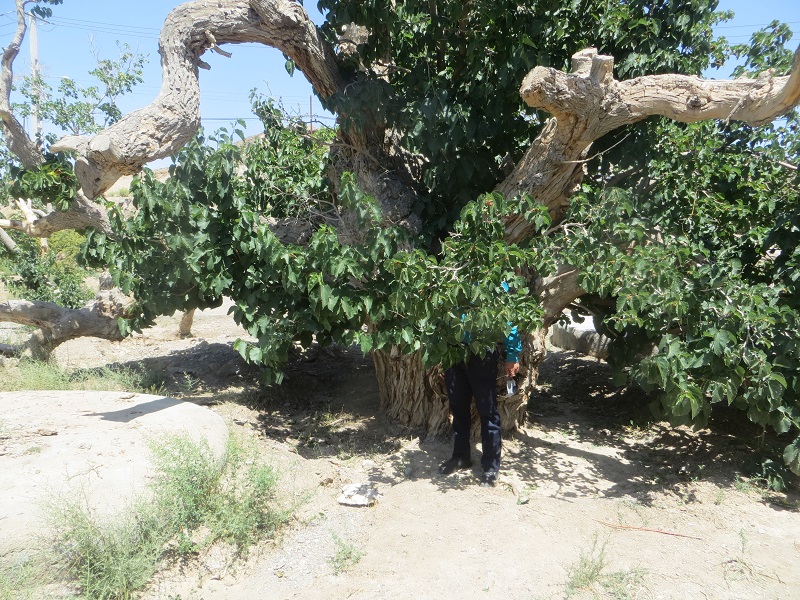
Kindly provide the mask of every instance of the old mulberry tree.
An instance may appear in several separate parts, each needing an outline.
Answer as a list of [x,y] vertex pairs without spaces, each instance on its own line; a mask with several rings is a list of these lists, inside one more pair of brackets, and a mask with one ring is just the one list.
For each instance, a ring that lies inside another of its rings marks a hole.
[[[213,302],[225,293],[237,300],[236,317],[259,342],[239,347],[249,359],[267,364],[275,377],[293,341],[356,341],[374,356],[384,408],[396,418],[438,430],[446,423],[447,408],[434,365],[457,359],[466,329],[476,349],[493,343],[512,320],[528,331],[523,392],[534,382],[545,329],[569,306],[591,314],[614,341],[612,357],[620,376],[663,391],[660,410],[675,419],[702,424],[716,402],[741,406],[753,421],[783,432],[800,430],[796,272],[798,232],[797,116],[793,109],[800,101],[800,54],[782,48],[792,34],[777,22],[746,47],[731,47],[711,34],[717,2],[710,0],[554,1],[319,1],[327,21],[315,26],[299,3],[286,0],[197,0],[174,9],[159,38],[164,81],[157,100],[91,136],[67,136],[48,148],[74,169],[75,193],[60,211],[8,225],[38,234],[76,217],[94,231],[87,256],[119,267],[118,282],[137,294],[141,305],[123,320],[123,327],[145,323],[156,312],[170,309],[158,296],[157,281],[176,285],[172,309]],[[193,142],[177,157],[172,181],[161,186],[143,176],[135,199],[147,222],[93,216],[97,200],[119,176],[139,172],[146,162],[180,152],[199,128],[199,75],[206,50],[243,42],[266,44],[280,50],[311,84],[326,108],[338,116],[334,139],[301,143],[260,104],[268,135],[256,148],[242,149],[221,138],[214,150]],[[24,32],[23,0],[18,0],[19,28],[4,53],[0,113],[8,146],[31,173],[49,163],[9,110],[11,67]],[[185,258],[179,274],[150,277],[151,267],[131,258],[153,239],[150,252]],[[733,53],[745,59],[742,77],[728,81],[704,81],[697,74]],[[309,157],[320,169],[273,170],[269,166],[293,154]],[[525,394],[503,405],[505,424],[512,428],[522,416]],[[36,306],[0,305],[0,318],[18,320]],[[786,448],[786,463],[800,472],[800,440]],[[171,224],[156,235],[146,228],[157,219]]]

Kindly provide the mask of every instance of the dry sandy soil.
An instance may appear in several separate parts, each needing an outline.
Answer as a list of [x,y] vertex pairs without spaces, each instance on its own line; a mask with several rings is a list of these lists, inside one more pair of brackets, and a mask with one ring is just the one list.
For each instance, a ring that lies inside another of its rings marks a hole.
[[[436,467],[450,455],[448,440],[420,438],[420,432],[393,425],[379,414],[377,386],[370,362],[354,350],[311,350],[293,360],[282,387],[259,390],[256,371],[244,364],[230,345],[241,334],[222,308],[197,314],[192,339],[176,336],[178,318],[162,318],[157,327],[116,345],[94,340],[76,340],[60,347],[56,359],[65,366],[81,368],[110,364],[140,365],[163,375],[169,393],[209,407],[224,417],[232,430],[253,437],[279,469],[284,497],[302,499],[292,521],[279,538],[254,549],[246,561],[233,561],[219,548],[157,577],[144,597],[151,600],[339,599],[478,598],[650,598],[781,599],[800,598],[800,515],[797,491],[778,495],[758,491],[742,475],[759,433],[736,415],[721,415],[711,429],[697,432],[646,421],[648,399],[638,391],[613,389],[604,363],[568,352],[552,351],[542,369],[541,386],[530,405],[528,426],[505,442],[502,473],[497,488],[480,488],[476,471],[440,477]],[[344,483],[375,483],[383,497],[371,508],[353,508],[336,503]],[[575,579],[593,560],[603,568],[589,587],[575,587]],[[362,556],[352,565],[340,557],[346,548]]]

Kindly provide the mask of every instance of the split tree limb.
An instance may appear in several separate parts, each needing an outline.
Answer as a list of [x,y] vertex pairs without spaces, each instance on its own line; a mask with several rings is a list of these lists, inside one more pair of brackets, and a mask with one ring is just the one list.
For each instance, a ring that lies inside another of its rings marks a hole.
[[556,275],[537,279],[534,285],[535,292],[540,299],[544,310],[543,327],[547,328],[557,321],[565,307],[587,292],[578,284],[578,270],[570,267],[561,267]]
[[108,215],[102,206],[86,197],[82,192],[78,191],[75,197],[66,211],[53,211],[40,217],[27,207],[23,211],[26,220],[6,219],[0,219],[0,228],[14,229],[23,232],[32,237],[45,238],[49,237],[56,232],[69,229],[81,231],[91,228],[111,236],[112,231]]
[[7,250],[13,254],[17,254],[19,250],[16,243],[8,234],[3,227],[2,221],[0,221],[0,240],[7,249]]
[[[548,208],[554,223],[562,222],[572,194],[576,191],[584,176],[585,159],[592,143],[611,131],[655,115],[665,116],[680,122],[689,123],[710,119],[740,120],[753,125],[763,124],[787,113],[800,103],[800,47],[796,52],[789,76],[774,77],[768,72],[757,78],[718,81],[680,75],[653,75],[620,82],[613,79],[613,57],[600,55],[592,47],[575,54],[572,59],[572,73],[537,66],[524,79],[519,93],[529,106],[546,110],[553,115],[512,172],[496,189],[509,196],[527,192]],[[569,270],[535,281],[534,288],[541,298],[545,309],[545,327],[549,326],[570,303],[585,293],[577,283],[577,271]],[[522,216],[514,215],[505,220],[505,240],[510,243],[518,243],[533,235],[533,227]]]

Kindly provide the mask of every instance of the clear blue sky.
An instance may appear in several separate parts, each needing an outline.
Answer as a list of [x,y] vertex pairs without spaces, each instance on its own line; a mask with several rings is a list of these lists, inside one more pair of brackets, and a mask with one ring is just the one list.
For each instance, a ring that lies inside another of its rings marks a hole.
[[[104,58],[116,55],[116,41],[126,42],[140,52],[149,56],[144,83],[121,104],[124,112],[146,105],[157,95],[160,84],[159,56],[157,52],[157,38],[164,17],[183,0],[64,0],[63,4],[55,7],[52,21],[39,25],[39,54],[44,74],[55,88],[60,76],[69,76],[87,85],[92,79],[86,74],[93,64],[90,42]],[[273,49],[254,44],[245,44],[225,47],[234,54],[231,60],[209,51],[203,57],[212,67],[211,71],[201,71],[201,109],[206,129],[214,129],[240,117],[252,117],[247,92],[254,87],[265,93],[281,98],[287,108],[299,114],[309,115],[310,86],[298,71],[293,78],[285,72],[283,55]],[[734,10],[737,16],[718,30],[733,42],[746,42],[753,31],[775,19],[788,22],[796,33],[792,43],[800,45],[800,0],[721,0],[719,10]],[[14,32],[14,1],[0,0],[0,44],[4,46]],[[14,66],[17,75],[29,73],[29,57],[27,43]],[[314,0],[307,0],[305,4],[314,21],[322,22]],[[313,114],[325,116],[315,97],[313,103]]]

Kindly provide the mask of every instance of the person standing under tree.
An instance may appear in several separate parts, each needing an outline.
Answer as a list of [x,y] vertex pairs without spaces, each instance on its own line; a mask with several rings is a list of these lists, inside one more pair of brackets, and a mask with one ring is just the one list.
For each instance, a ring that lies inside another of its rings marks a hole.
[[[497,400],[498,349],[488,349],[484,355],[472,354],[465,360],[450,367],[445,373],[445,379],[450,408],[453,416],[454,446],[452,457],[443,463],[439,470],[442,475],[448,475],[458,470],[471,467],[470,444],[471,412],[470,405],[473,397],[480,417],[482,450],[481,465],[483,469],[481,486],[495,486],[499,470],[502,441],[502,432]],[[509,336],[504,339],[506,377],[514,378],[519,370],[518,356],[521,351],[521,340],[516,327],[512,327]],[[508,285],[503,283],[504,290],[508,291]]]

